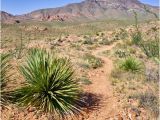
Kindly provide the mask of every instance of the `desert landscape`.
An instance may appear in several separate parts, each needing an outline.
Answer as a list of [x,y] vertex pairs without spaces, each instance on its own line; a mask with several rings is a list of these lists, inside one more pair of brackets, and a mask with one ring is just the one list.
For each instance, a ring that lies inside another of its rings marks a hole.
[[157,7],[142,3],[137,0],[85,0],[80,3],[74,3],[61,7],[37,10],[23,15],[13,15],[7,12],[1,11],[1,47],[0,51],[1,55],[1,118],[3,120],[90,120],[159,120],[159,65],[160,61],[159,54],[159,36],[160,30],[159,11],[159,7]]

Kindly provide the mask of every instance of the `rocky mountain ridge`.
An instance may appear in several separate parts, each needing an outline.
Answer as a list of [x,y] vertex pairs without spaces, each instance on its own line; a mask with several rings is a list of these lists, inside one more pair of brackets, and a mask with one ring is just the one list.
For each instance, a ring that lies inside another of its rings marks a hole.
[[154,12],[157,13],[159,12],[159,8],[154,6],[144,4],[137,0],[86,0],[79,3],[74,3],[66,5],[66,6],[55,8],[42,9],[31,12],[24,15],[14,16],[5,12],[1,12],[1,21],[4,22],[9,22],[12,20],[17,20],[22,21],[27,20],[46,21],[68,21],[75,20],[79,21],[88,20],[93,20],[112,19],[128,19],[132,17],[133,15],[133,10],[137,12],[139,16],[145,18],[143,19],[148,19],[153,17],[154,16],[144,10],[144,5],[149,9]]

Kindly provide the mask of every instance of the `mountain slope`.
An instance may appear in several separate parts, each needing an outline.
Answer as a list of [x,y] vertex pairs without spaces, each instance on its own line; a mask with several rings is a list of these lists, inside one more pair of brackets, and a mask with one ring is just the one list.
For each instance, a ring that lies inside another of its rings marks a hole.
[[6,23],[11,21],[15,18],[14,17],[13,15],[3,11],[1,11],[0,14],[0,21],[2,22],[6,22]]
[[[28,19],[45,21],[44,20],[50,21],[57,20],[63,21],[68,20],[80,20],[78,21],[84,20],[111,19],[127,19],[131,18],[132,15],[133,17],[133,10],[137,11],[138,15],[145,19],[151,18],[154,16],[144,10],[144,6],[145,4],[142,3],[137,0],[85,0],[84,2],[78,3],[70,4],[63,7],[55,8],[43,9],[34,11],[25,15],[23,15],[21,16],[21,20]],[[158,14],[158,7],[151,6],[149,5],[145,5],[152,11]],[[18,19],[19,17],[17,16],[16,18]]]

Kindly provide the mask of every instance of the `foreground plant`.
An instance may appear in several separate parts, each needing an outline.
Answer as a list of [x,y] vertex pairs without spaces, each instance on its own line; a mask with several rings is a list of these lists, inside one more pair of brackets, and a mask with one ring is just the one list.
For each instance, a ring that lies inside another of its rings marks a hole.
[[5,104],[8,100],[9,95],[5,89],[6,88],[6,84],[9,79],[10,75],[8,72],[11,67],[9,64],[10,59],[10,55],[8,54],[0,54],[1,58],[0,65],[1,66],[0,73],[1,71],[0,76],[0,96],[1,94],[0,105],[3,107],[5,107]]
[[20,67],[20,71],[24,77],[26,81],[26,85],[16,90],[14,93],[15,98],[16,102],[23,106],[27,106],[27,107],[31,106],[35,107],[39,110],[49,113],[59,114],[62,118],[63,117],[67,114],[69,115],[78,113],[80,110],[76,103],[79,99],[79,87],[76,82],[73,78],[73,74],[74,72],[71,65],[69,60],[64,59],[60,58],[55,58],[55,57],[44,50],[36,49],[32,49],[30,53],[27,58],[26,63],[21,66]]
[[141,62],[132,57],[129,57],[127,58],[120,63],[119,67],[124,70],[127,71],[136,72],[140,72],[142,70],[142,66]]

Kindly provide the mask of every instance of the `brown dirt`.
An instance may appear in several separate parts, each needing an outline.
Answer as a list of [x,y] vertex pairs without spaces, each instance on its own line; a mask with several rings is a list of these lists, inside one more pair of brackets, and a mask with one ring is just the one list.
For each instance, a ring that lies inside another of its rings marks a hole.
[[[112,118],[118,115],[121,107],[119,105],[117,98],[114,96],[112,86],[110,80],[110,75],[113,68],[113,64],[111,59],[107,57],[101,56],[98,54],[106,50],[110,50],[117,44],[115,43],[113,44],[108,46],[104,46],[100,48],[98,48],[92,52],[93,55],[99,58],[101,58],[104,62],[104,63],[103,67],[94,70],[89,72],[89,76],[92,82],[93,83],[85,88],[88,93],[91,93],[96,95],[100,97],[101,97],[97,107],[97,109],[95,109],[95,111],[90,112],[88,116],[87,120],[103,120]],[[99,105],[99,109],[98,107]]]

